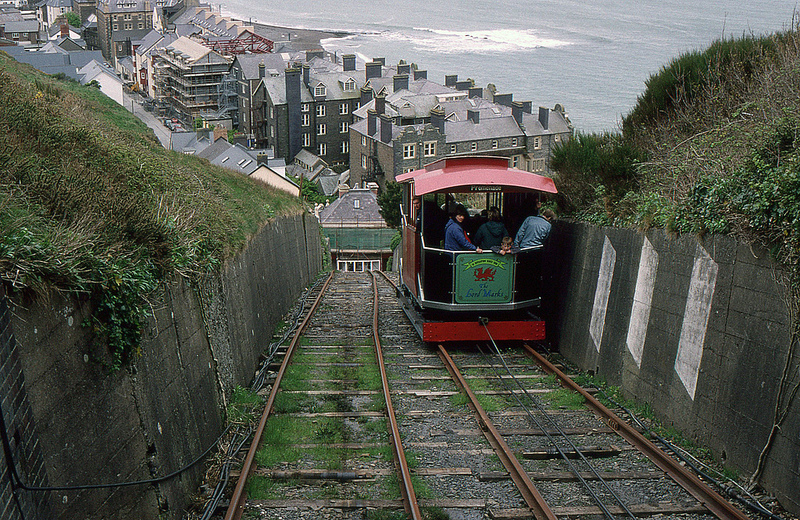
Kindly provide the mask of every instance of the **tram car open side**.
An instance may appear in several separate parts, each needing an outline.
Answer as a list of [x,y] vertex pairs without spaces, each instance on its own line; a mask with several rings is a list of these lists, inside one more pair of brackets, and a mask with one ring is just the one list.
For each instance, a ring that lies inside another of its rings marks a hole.
[[[498,207],[504,223],[512,238],[526,217],[532,214],[542,193],[558,193],[552,179],[509,167],[507,157],[459,157],[443,159],[430,164],[424,168],[400,175],[395,179],[403,185],[401,283],[399,291],[406,313],[425,342],[478,341],[540,340],[545,338],[545,323],[535,313],[541,305],[541,272],[543,257],[543,246],[524,249],[514,254],[501,255],[493,252],[446,251],[443,244],[445,228],[449,216],[446,210],[451,194],[462,193],[482,194],[487,208]],[[421,208],[417,211],[412,202],[416,196],[422,198]]]

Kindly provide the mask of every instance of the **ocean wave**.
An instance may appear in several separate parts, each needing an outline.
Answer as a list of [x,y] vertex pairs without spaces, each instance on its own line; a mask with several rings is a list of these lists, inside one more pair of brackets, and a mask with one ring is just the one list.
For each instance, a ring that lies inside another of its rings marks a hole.
[[416,46],[421,49],[447,53],[458,53],[467,52],[484,53],[511,52],[539,48],[556,48],[570,45],[570,42],[556,39],[542,37],[532,30],[499,29],[495,30],[457,31],[444,30],[421,27],[414,27],[416,34],[412,36],[416,41]]

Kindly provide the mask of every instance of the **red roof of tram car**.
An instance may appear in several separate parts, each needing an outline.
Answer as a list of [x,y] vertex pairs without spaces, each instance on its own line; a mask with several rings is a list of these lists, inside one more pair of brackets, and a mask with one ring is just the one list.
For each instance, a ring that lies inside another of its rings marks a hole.
[[558,193],[552,179],[508,166],[508,159],[504,157],[454,157],[442,159],[425,166],[425,168],[402,174],[396,177],[397,182],[412,182],[414,195],[424,195],[430,193],[446,191],[447,192],[496,191],[511,192],[535,190],[550,193]]

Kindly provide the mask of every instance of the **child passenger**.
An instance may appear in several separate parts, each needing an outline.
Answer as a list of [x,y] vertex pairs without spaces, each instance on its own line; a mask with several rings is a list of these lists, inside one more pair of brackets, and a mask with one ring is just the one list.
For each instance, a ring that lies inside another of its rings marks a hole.
[[513,247],[513,239],[509,236],[505,236],[502,240],[500,245],[492,247],[492,251],[498,254],[503,255],[507,253],[511,253],[513,254],[519,252],[519,248]]

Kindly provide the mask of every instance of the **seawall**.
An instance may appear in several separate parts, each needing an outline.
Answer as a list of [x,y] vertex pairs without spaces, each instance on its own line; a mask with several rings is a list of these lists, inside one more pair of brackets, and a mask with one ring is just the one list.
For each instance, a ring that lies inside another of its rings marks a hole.
[[[642,233],[558,221],[551,239],[552,252],[553,305],[548,311],[553,340],[562,354],[585,370],[591,370],[611,384],[622,388],[626,397],[650,404],[659,419],[680,429],[686,437],[712,449],[716,458],[745,475],[753,475],[774,425],[776,405],[787,414],[763,461],[762,486],[776,495],[783,506],[795,514],[800,513],[800,403],[788,398],[792,387],[800,382],[800,362],[784,282],[785,276],[770,260],[768,252],[723,236],[675,238],[660,230]],[[783,377],[789,358],[789,379]]]
[[11,492],[9,457],[26,486],[56,487],[141,481],[163,477],[191,463],[213,444],[224,429],[224,409],[234,385],[249,386],[261,354],[268,347],[275,326],[322,269],[323,254],[317,218],[302,214],[270,222],[254,237],[243,252],[193,286],[178,277],[165,284],[152,301],[153,316],[144,335],[141,355],[129,368],[109,375],[107,351],[92,346],[83,322],[93,312],[88,302],[54,297],[49,301],[23,301],[15,296],[0,297],[0,388],[4,429],[8,440],[0,483],[0,498],[7,509],[0,508],[0,519],[35,518],[63,518],[151,519],[182,518],[204,472],[202,463],[173,478],[155,483],[95,489]]

